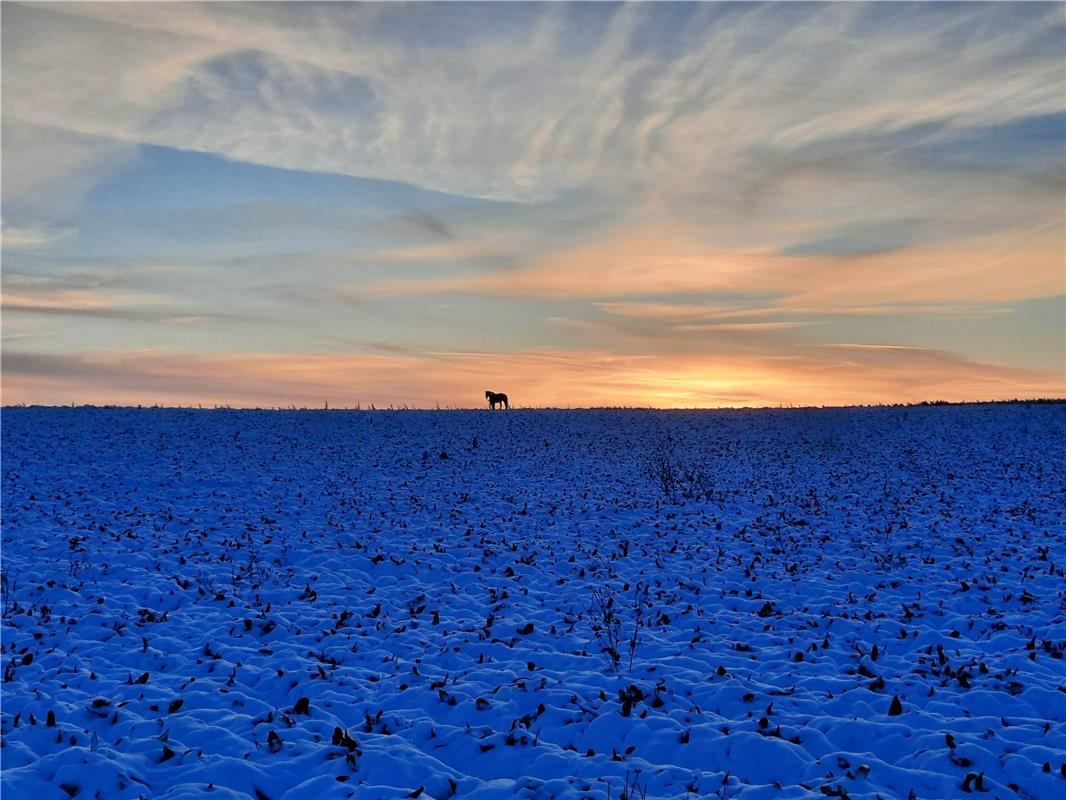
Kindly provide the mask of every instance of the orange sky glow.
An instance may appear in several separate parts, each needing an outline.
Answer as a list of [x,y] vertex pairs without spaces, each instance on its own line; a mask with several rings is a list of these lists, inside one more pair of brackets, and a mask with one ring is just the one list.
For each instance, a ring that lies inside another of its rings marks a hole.
[[626,4],[148,4],[6,4],[2,6],[4,45],[0,392],[3,404],[141,404],[264,407],[482,407],[484,389],[508,392],[519,406],[721,407],[967,401],[1066,396],[1066,16],[1062,4]]

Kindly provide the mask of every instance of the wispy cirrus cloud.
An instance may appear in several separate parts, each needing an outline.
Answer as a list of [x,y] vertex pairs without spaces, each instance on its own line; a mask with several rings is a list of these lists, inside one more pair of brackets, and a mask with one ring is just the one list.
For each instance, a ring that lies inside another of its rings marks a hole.
[[58,278],[47,276],[35,276],[9,273],[4,275],[2,283],[2,302],[4,310],[42,310],[60,313],[106,313],[120,310],[126,306],[160,305],[168,299],[152,293],[132,292],[122,287],[122,283],[117,277],[98,274],[73,274]]
[[4,274],[0,294],[0,307],[7,314],[32,317],[43,316],[185,325],[229,319],[241,319],[241,315],[226,312],[190,313],[186,299],[156,292],[140,290],[130,286],[117,274],[71,273],[60,278],[17,274]]
[[637,302],[601,302],[595,304],[609,315],[654,319],[666,322],[706,321],[742,318],[761,318],[786,315],[796,316],[805,315],[829,317],[924,315],[947,317],[958,315],[994,315],[1008,313],[1012,310],[1000,304],[992,305],[977,303],[908,303],[904,304],[793,306],[739,304],[731,306],[709,304]]
[[6,250],[34,250],[49,247],[72,233],[70,229],[49,227],[40,225],[21,226],[0,222],[0,246]]
[[[5,95],[12,119],[116,139],[207,151],[262,164],[404,181],[442,191],[509,199],[545,199],[574,187],[638,188],[628,202],[640,207],[698,198],[722,211],[761,184],[770,204],[786,178],[766,182],[772,171],[790,163],[832,188],[835,175],[885,180],[894,156],[915,145],[948,144],[963,133],[1035,115],[1061,113],[1060,12],[1054,7],[971,6],[952,10],[911,8],[890,18],[878,9],[852,5],[705,7],[664,10],[642,4],[610,5],[590,12],[575,6],[530,6],[497,12],[502,23],[487,28],[477,7],[419,8],[351,5],[309,13],[285,4],[259,6],[94,4],[30,7],[7,4]],[[438,25],[432,35],[416,21],[428,15]]]
[[743,292],[778,295],[781,308],[878,306],[905,303],[967,303],[1050,296],[1062,291],[1063,220],[1052,219],[959,242],[930,244],[897,251],[852,255],[786,256],[766,249],[722,249],[688,231],[652,226],[609,232],[606,236],[549,254],[521,269],[491,274],[467,274],[429,279],[403,278],[369,284],[365,290],[384,294],[460,292],[532,296],[642,296],[685,293],[704,294]]
[[759,322],[717,322],[687,323],[676,325],[675,329],[679,331],[704,332],[735,331],[755,333],[760,332],[786,330],[818,324],[818,321],[808,320],[806,321],[781,321]]

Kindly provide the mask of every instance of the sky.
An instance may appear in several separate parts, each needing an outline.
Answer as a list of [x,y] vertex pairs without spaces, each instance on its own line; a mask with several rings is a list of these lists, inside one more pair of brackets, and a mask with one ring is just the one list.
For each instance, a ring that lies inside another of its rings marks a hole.
[[279,406],[476,407],[487,389],[507,392],[515,405],[686,407],[816,405],[1066,396],[1066,6],[1060,3],[594,4],[2,3],[2,26],[2,402]]

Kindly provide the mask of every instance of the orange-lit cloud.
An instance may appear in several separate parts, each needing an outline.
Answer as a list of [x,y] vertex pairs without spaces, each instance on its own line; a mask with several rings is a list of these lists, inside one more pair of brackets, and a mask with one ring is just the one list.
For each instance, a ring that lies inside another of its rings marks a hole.
[[[185,312],[178,298],[157,292],[137,291],[119,286],[121,282],[105,276],[69,276],[61,281],[53,278],[14,275],[5,277],[0,295],[0,309],[29,318],[36,316],[77,318],[118,321],[136,321],[185,325],[196,324],[218,318],[219,316]],[[6,327],[11,328],[10,317]]]
[[45,285],[39,286],[25,285],[19,288],[4,290],[0,296],[0,303],[3,309],[9,311],[30,311],[41,313],[68,314],[72,315],[121,314],[132,308],[148,305],[155,306],[166,302],[166,298],[151,294],[115,291],[103,291],[93,288],[57,288]]
[[[785,256],[765,248],[725,249],[703,242],[697,234],[672,222],[620,228],[605,236],[553,253],[522,269],[423,279],[404,279],[374,283],[362,288],[366,293],[383,295],[464,292],[531,297],[567,297],[642,296],[744,292],[782,295],[779,308],[794,312],[862,306],[871,307],[909,303],[956,303],[1000,302],[1060,294],[1063,290],[1064,222],[1060,219],[971,239],[902,248],[886,252],[846,256]],[[645,305],[649,316],[659,313],[685,315],[696,306]],[[637,305],[617,306],[633,313],[640,310]]]
[[806,306],[946,302],[959,303],[1004,302],[1061,294],[1066,288],[1063,259],[1066,254],[1066,221],[1058,219],[957,242],[947,242],[858,257],[829,260],[810,259],[805,279],[792,285],[793,293],[783,306],[800,309]]

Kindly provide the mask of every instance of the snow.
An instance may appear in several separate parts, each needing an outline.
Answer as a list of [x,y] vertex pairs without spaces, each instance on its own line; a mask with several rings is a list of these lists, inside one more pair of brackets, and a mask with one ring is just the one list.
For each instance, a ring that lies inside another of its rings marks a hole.
[[[3,599],[2,790],[5,798],[423,798],[960,797],[1066,797],[1066,405],[1016,405],[697,412],[603,411],[261,411],[10,407],[3,410]],[[606,629],[597,596],[618,622]],[[617,663],[602,649],[616,633]]]

